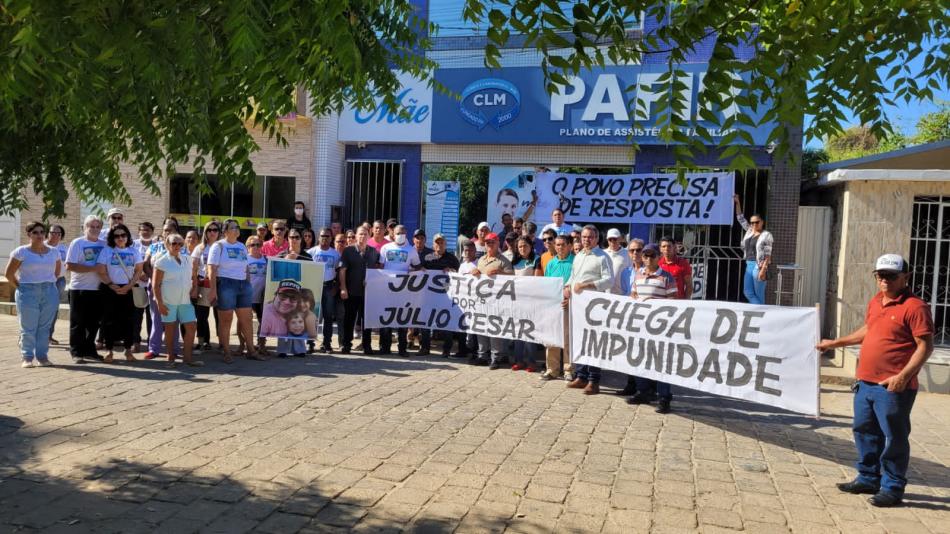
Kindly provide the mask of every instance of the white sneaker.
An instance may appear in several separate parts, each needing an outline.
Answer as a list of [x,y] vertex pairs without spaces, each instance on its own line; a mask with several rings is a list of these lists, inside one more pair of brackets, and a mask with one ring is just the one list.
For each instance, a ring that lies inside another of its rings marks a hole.
[[53,364],[50,360],[46,359],[38,359],[36,365],[40,367],[51,367],[54,365]]
[[23,360],[21,366],[23,368],[33,368],[34,364],[32,360]]

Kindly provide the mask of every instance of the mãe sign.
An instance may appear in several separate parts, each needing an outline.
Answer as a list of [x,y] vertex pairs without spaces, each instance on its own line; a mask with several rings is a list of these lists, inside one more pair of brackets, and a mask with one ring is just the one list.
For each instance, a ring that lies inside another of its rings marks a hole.
[[461,332],[543,344],[547,346],[563,346],[562,285],[561,278],[497,276],[485,276],[477,277],[429,270],[404,273],[368,269],[366,277],[366,294],[373,296],[365,301],[364,328],[421,328]]
[[571,297],[571,355],[575,364],[586,364],[689,388],[778,407],[805,414],[818,415],[818,354],[814,347],[818,341],[818,314],[815,308],[778,307],[711,301],[661,300],[636,301],[622,296],[586,291]]
[[732,224],[734,183],[734,175],[730,173],[686,173],[684,183],[680,182],[676,174],[655,173],[620,175],[580,175],[549,172],[535,174],[534,180],[538,197],[537,212],[548,213],[559,206],[568,222],[703,224]]
[[[435,93],[432,102],[433,113],[431,139],[435,143],[533,144],[627,144],[631,138],[640,144],[667,144],[659,138],[661,122],[656,106],[662,96],[660,82],[667,70],[666,64],[615,66],[583,71],[553,94],[547,94],[542,70],[537,67],[520,67],[497,69],[437,69],[435,78],[454,94]],[[718,124],[701,118],[698,96],[702,90],[707,66],[703,64],[683,64],[676,67],[682,71],[683,98],[687,105],[681,114],[690,126],[683,132],[690,136],[697,136],[696,127],[706,127],[715,142],[733,131],[718,129],[725,117],[741,113],[757,124],[767,111],[764,107],[754,110],[733,105],[726,109],[705,109],[719,117]],[[765,146],[774,123],[751,126],[737,122],[733,128],[749,132],[756,146]],[[638,88],[630,93],[625,90],[632,86]]]
[[362,110],[347,106],[340,113],[338,123],[338,142],[383,142],[406,143],[430,143],[433,93],[427,82],[418,80],[405,73],[398,73],[397,76],[403,86],[396,94],[396,100],[405,109],[406,114],[402,115],[399,108],[391,109],[384,104],[382,96],[376,99],[376,104],[372,109]]

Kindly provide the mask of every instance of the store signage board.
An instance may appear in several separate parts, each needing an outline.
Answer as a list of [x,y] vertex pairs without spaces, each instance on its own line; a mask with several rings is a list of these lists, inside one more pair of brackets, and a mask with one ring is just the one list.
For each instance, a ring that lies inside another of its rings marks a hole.
[[[495,144],[616,145],[629,143],[631,138],[641,144],[667,144],[660,139],[656,103],[661,95],[643,88],[657,86],[666,69],[666,64],[609,67],[582,72],[558,93],[550,95],[545,91],[543,73],[539,67],[524,67],[497,69],[438,69],[435,78],[450,90],[452,94],[436,93],[433,97],[431,139],[432,143]],[[684,71],[686,110],[692,125],[687,133],[694,136],[696,125],[711,129],[712,138],[716,141],[731,132],[715,129],[715,124],[696,120],[699,116],[697,97],[703,85],[707,64],[688,64],[678,67]],[[756,146],[764,146],[775,123],[768,123],[756,127],[736,126],[750,133]],[[727,110],[713,110],[720,118],[725,113],[736,114],[740,109],[734,106]],[[757,123],[766,110],[760,109],[758,113],[746,112]],[[639,84],[637,93],[626,93],[626,87]],[[636,117],[637,127],[632,126]]]
[[402,86],[396,94],[396,100],[406,111],[405,115],[401,114],[399,109],[392,109],[385,105],[381,96],[376,99],[376,104],[372,109],[362,110],[347,106],[339,115],[338,124],[338,141],[344,142],[430,143],[431,137],[433,91],[426,81],[420,81],[403,72],[396,74]]

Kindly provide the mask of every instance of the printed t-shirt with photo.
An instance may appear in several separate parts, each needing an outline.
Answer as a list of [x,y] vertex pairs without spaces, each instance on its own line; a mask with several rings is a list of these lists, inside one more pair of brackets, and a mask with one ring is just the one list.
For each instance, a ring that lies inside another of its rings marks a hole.
[[[105,246],[105,241],[99,240],[91,241],[83,237],[72,240],[67,252],[67,263],[72,263],[82,265],[88,267],[94,267],[97,263],[101,252]],[[71,272],[68,289],[72,290],[97,290],[100,284],[100,280],[97,273],[93,271],[79,273],[75,272]]]
[[403,272],[408,272],[413,267],[419,266],[421,262],[414,246],[410,243],[400,246],[393,242],[383,246],[380,253],[383,270]]
[[106,265],[108,277],[114,284],[121,285],[125,285],[132,281],[130,274],[134,276],[135,265],[143,261],[138,249],[134,247],[116,248],[106,246],[101,250],[97,263],[101,265]]
[[220,278],[225,278],[237,280],[246,280],[247,276],[248,256],[246,247],[243,243],[237,242],[230,244],[225,240],[216,242],[212,245],[209,254],[208,264],[218,266],[217,276]]

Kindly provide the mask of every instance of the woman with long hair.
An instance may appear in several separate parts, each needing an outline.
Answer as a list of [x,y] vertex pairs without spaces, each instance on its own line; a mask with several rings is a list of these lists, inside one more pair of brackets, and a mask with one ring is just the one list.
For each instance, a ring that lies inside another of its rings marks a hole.
[[[528,236],[522,236],[517,239],[512,260],[512,264],[515,276],[537,276],[540,269],[540,256],[535,252],[533,239]],[[512,371],[525,370],[530,373],[536,371],[535,360],[535,353],[539,347],[532,342],[520,341],[514,341]]]
[[48,366],[52,365],[48,358],[48,351],[51,325],[55,319],[58,308],[59,298],[56,282],[62,270],[62,260],[58,250],[48,246],[44,243],[47,233],[46,225],[39,222],[31,222],[25,227],[31,243],[16,248],[11,254],[5,273],[8,282],[16,288],[15,299],[21,331],[19,340],[23,368],[34,368],[34,358],[39,366]]
[[97,272],[101,283],[100,292],[103,297],[103,333],[107,353],[103,361],[111,364],[113,360],[113,344],[122,339],[126,361],[136,361],[132,351],[134,339],[133,329],[134,307],[132,290],[142,274],[143,259],[138,249],[132,245],[132,236],[125,224],[119,223],[111,227],[107,234],[106,245],[100,253],[97,263]]
[[774,242],[772,234],[765,229],[765,222],[762,216],[758,214],[753,214],[748,221],[744,217],[739,197],[735,194],[734,202],[737,221],[745,232],[741,242],[746,268],[744,276],[743,291],[748,302],[752,304],[765,304],[765,297],[767,274],[771,259]]
[[258,354],[252,342],[252,306],[253,294],[248,272],[248,255],[246,246],[238,240],[240,236],[240,225],[235,219],[227,219],[223,224],[224,238],[212,244],[208,257],[207,275],[210,286],[209,300],[218,305],[218,337],[222,347],[224,363],[233,363],[229,344],[232,319],[237,315],[238,329],[241,333],[239,351],[243,345],[249,359],[264,360],[263,356]]
[[302,240],[303,242],[301,246],[302,250],[308,251],[316,245],[316,237],[314,232],[310,227],[301,231]]
[[[206,274],[208,256],[212,244],[221,238],[221,224],[215,220],[206,224],[202,230],[200,242],[191,254],[197,263],[198,287],[210,287]],[[197,343],[200,350],[211,350],[209,315],[213,314],[217,326],[218,316],[217,308],[198,303],[197,295],[194,302],[197,322]]]

